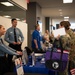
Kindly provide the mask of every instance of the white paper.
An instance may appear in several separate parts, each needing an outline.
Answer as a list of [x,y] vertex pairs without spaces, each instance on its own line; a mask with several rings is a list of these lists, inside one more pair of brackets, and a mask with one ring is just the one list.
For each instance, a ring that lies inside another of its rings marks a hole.
[[66,35],[65,28],[58,28],[60,29],[53,30],[53,33],[54,37],[57,37],[58,35],[63,36],[61,35]]
[[19,59],[15,59],[15,64],[17,72],[17,75],[24,75],[24,73],[22,63],[21,58],[17,58]]
[[34,66],[36,62],[36,60],[34,52],[32,54],[32,65]]

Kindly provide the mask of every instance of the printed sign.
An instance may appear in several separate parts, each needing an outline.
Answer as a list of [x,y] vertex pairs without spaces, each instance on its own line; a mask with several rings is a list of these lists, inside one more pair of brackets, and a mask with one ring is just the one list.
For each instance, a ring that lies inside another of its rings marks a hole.
[[16,60],[15,58],[15,63],[17,74],[18,75],[24,75],[23,66],[22,67],[22,62],[21,58],[17,58]]

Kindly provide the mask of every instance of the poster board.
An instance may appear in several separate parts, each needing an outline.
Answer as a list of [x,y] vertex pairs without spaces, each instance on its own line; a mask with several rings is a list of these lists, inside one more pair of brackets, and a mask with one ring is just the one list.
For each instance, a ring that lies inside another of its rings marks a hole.
[[21,58],[17,58],[16,60],[15,58],[15,63],[17,74],[18,75],[24,75],[23,67]]

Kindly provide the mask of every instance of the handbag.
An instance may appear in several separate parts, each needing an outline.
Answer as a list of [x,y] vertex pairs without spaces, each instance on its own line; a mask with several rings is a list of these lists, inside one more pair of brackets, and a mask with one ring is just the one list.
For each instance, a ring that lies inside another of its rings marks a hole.
[[[46,52],[45,61],[46,59],[45,63],[46,67],[51,70],[58,71],[64,71],[67,65],[68,59],[68,53],[64,53],[64,51],[62,47],[62,44],[61,47],[61,51],[60,52],[56,51],[53,51],[53,46],[51,51],[49,50]],[[61,45],[61,42],[60,43]]]

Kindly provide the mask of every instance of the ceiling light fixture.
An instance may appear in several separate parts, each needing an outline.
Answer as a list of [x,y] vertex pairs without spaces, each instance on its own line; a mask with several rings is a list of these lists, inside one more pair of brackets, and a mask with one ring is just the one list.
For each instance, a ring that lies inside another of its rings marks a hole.
[[68,17],[63,17],[66,18],[70,18]]
[[59,9],[60,13],[62,10],[63,9]]
[[19,21],[21,19],[17,18],[15,18]]
[[5,15],[4,17],[8,18],[12,16]]
[[9,2],[2,2],[0,3],[6,6],[15,6]]
[[69,21],[69,17],[64,17],[64,21]]
[[63,0],[63,3],[72,3],[74,1],[72,0]]

